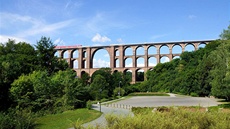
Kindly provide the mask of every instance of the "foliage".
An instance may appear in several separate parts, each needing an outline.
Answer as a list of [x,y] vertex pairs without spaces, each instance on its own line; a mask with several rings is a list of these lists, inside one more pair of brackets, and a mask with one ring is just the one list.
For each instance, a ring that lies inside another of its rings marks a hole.
[[211,53],[209,57],[212,62],[214,65],[212,69],[211,70],[211,75],[213,79],[211,80],[212,90],[212,94],[218,97],[223,97],[227,99],[229,102],[230,98],[230,66],[229,68],[230,62],[230,40],[219,40],[220,44],[216,50]]
[[31,109],[31,110],[36,112],[42,110],[46,110],[51,112],[49,113],[54,113],[58,111],[58,108],[64,107],[68,108],[69,107],[75,108],[80,107],[84,107],[87,100],[87,97],[85,97],[87,93],[87,89],[82,86],[79,80],[75,78],[76,74],[71,70],[70,69],[65,71],[60,71],[53,75],[54,76],[49,77],[47,72],[45,71],[35,71],[31,74],[27,75],[23,75],[13,82],[11,87],[10,92],[14,99],[17,104],[17,107],[22,109],[27,108]]
[[33,113],[30,112],[25,110],[15,110],[11,109],[9,110],[7,111],[9,112],[1,113],[0,111],[0,128],[3,129],[32,129],[34,128],[36,124],[35,122]]
[[142,111],[144,113],[136,114],[135,117],[129,116],[123,116],[107,115],[106,118],[108,124],[106,128],[109,129],[137,129],[135,128],[142,129],[160,129],[164,128],[173,129],[173,128],[182,129],[189,128],[198,129],[217,128],[226,129],[230,128],[229,119],[230,119],[230,115],[229,113],[219,112],[208,112],[192,111],[180,109],[175,109],[171,108],[171,109],[166,110],[163,112],[156,111],[152,112],[148,112]]
[[114,94],[112,95],[117,96],[124,96],[125,92],[126,91],[122,88],[119,87],[115,88],[113,92]]
[[92,84],[91,82],[90,89],[90,93],[92,97],[92,99],[98,99],[100,96],[99,90],[101,89],[102,91],[101,98],[109,98],[113,96],[114,96],[114,89],[118,87],[120,87],[124,89],[126,94],[130,92],[132,88],[129,83],[130,81],[129,76],[126,75],[121,73],[121,72],[112,72],[110,68],[102,68],[96,71],[95,71],[91,78]]
[[230,40],[230,25],[229,25],[227,30],[224,29],[220,36],[222,40]]
[[217,48],[220,43],[219,41],[215,41],[208,44],[207,44],[205,48],[200,48],[199,50],[191,52],[186,52],[182,53],[179,59],[175,59],[170,62],[157,64],[152,71],[149,71],[146,73],[147,77],[147,81],[142,82],[139,86],[139,90],[143,92],[148,92],[146,91],[155,92],[172,92],[196,96],[209,96],[211,93],[211,86],[210,81],[212,80],[212,76],[210,76],[210,72],[214,64],[213,63],[208,57],[212,51],[213,51]]
[[50,39],[50,38],[45,37],[41,37],[41,38],[37,43],[35,46],[37,50],[37,54],[39,70],[46,70],[49,74],[50,75],[55,72],[60,70],[64,70],[68,68],[68,65],[66,61],[62,60],[58,60],[58,59],[55,55],[54,57],[55,50],[55,46],[51,40]]
[[36,69],[36,60],[37,62],[36,56],[36,52],[32,46],[28,44],[23,42],[17,43],[16,44],[14,40],[7,40],[9,41],[4,44],[0,44],[0,92],[0,110],[5,110],[11,106],[12,102],[12,101],[9,96],[9,90],[11,86],[11,83],[16,79],[22,74],[27,74],[31,72]]

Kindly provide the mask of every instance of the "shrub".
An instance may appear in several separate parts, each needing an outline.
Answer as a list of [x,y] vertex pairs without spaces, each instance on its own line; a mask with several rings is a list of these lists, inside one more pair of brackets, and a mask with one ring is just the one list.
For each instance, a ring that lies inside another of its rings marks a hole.
[[89,101],[87,101],[86,107],[88,110],[92,109],[92,103],[89,99]]
[[0,113],[0,128],[3,129],[15,129],[13,128],[20,129],[30,129],[34,128],[35,124],[36,125],[34,120],[34,116],[30,111],[22,110],[11,110],[13,109],[10,110],[6,113]]
[[230,128],[230,122],[229,124],[230,117],[230,113],[222,112],[202,112],[198,110],[183,110],[183,108],[169,108],[166,111],[166,107],[161,107],[163,108],[159,108],[159,111],[151,112],[151,108],[146,108],[147,111],[143,113],[139,112],[142,110],[145,110],[145,108],[140,108],[142,109],[135,108],[134,110],[138,111],[139,113],[134,115],[136,116],[134,117],[130,116],[124,117],[112,115],[108,115],[106,118],[108,124],[107,127],[109,129],[141,129],[164,129],[162,128],[171,129],[183,129],[187,128],[200,129],[217,128],[226,129]]

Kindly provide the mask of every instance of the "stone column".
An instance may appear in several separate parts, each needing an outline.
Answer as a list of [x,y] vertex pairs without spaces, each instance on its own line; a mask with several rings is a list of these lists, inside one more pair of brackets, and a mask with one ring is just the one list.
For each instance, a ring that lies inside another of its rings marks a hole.
[[124,46],[119,46],[118,50],[119,52],[119,66],[120,68],[124,68],[125,67],[124,62]]
[[[83,52],[82,48],[79,48],[78,51],[78,57],[79,55],[78,60],[78,68],[81,69],[83,68]],[[79,73],[79,75],[80,75],[80,74]]]
[[144,58],[144,67],[149,67],[148,60],[148,47],[150,46],[144,46],[145,53]]
[[132,61],[132,65],[134,65],[131,67],[137,67],[136,62],[136,48],[138,47],[131,47],[133,51]]
[[86,64],[87,62],[86,67],[87,68],[91,68],[92,64],[91,66],[92,62],[91,55],[91,49],[92,48],[88,47],[86,49],[86,54],[87,54],[85,58],[86,58]]
[[108,50],[110,57],[110,68],[113,69],[115,65],[116,61],[115,60],[115,51],[114,46],[110,46],[108,49]]

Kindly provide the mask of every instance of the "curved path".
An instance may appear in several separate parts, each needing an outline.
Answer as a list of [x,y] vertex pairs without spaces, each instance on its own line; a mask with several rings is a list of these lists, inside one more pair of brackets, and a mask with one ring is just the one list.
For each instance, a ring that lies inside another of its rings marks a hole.
[[[105,116],[107,114],[124,115],[133,115],[133,113],[129,110],[128,109],[114,108],[108,107],[101,105],[101,113],[102,112],[104,113],[98,118],[88,123],[83,124],[83,127],[95,127],[99,125],[100,126],[104,126],[106,125],[106,121]],[[91,107],[95,110],[96,110],[100,111],[100,108],[98,104],[95,104]]]

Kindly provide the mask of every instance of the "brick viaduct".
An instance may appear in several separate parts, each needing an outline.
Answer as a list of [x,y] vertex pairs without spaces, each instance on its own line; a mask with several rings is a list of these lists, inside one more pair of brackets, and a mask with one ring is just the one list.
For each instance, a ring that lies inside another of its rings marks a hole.
[[[128,44],[123,45],[119,44],[120,45],[100,46],[96,46],[86,47],[82,46],[66,48],[56,48],[56,53],[54,54],[60,58],[66,59],[70,67],[74,69],[76,72],[78,77],[82,77],[82,74],[87,73],[91,76],[95,71],[99,69],[100,68],[94,68],[93,65],[93,58],[95,54],[97,51],[102,49],[107,50],[108,53],[110,58],[110,67],[113,72],[118,71],[123,73],[129,70],[130,71],[132,72],[132,82],[130,83],[136,83],[136,79],[137,71],[142,69],[145,73],[148,70],[152,69],[154,66],[149,64],[152,63],[148,60],[153,57],[156,61],[156,64],[161,62],[161,58],[165,57],[169,59],[170,62],[173,58],[180,56],[182,52],[184,52],[186,47],[190,45],[195,49],[192,50],[197,50],[201,44],[205,44],[205,45],[209,43],[214,40],[203,40],[201,41],[189,41],[175,42],[153,43]],[[144,65],[140,66],[139,67],[136,60],[143,57],[144,61]],[[132,60],[132,66],[128,67],[125,63],[126,59],[128,59],[129,58],[133,59]],[[174,46],[175,47],[179,47],[180,51],[180,52],[173,53]],[[137,54],[137,49],[138,49],[141,48],[145,51],[141,54]],[[132,54],[127,55],[125,51],[131,48],[132,50]],[[162,47],[165,47],[169,50],[165,53],[163,53],[161,49]],[[155,50],[155,53],[154,53],[150,50]],[[67,56],[63,57],[65,52]]]

